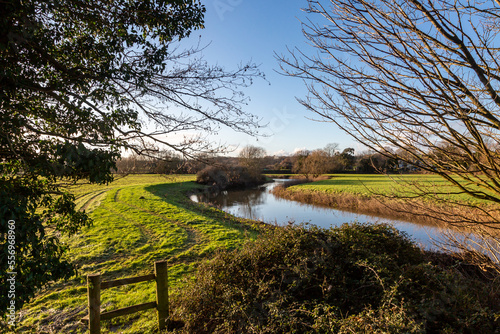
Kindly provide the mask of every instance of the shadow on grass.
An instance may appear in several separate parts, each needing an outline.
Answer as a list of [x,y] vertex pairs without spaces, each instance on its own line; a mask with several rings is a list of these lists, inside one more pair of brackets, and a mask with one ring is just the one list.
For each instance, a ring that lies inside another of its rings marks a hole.
[[247,231],[256,233],[266,225],[261,222],[233,216],[217,208],[205,203],[200,203],[194,202],[189,199],[189,194],[205,189],[205,187],[191,181],[189,182],[184,182],[164,184],[158,184],[145,187],[145,190],[158,197],[157,201],[162,201],[180,208],[192,214],[200,215],[208,220],[216,220],[223,224],[223,226],[230,228],[235,228],[241,231]]

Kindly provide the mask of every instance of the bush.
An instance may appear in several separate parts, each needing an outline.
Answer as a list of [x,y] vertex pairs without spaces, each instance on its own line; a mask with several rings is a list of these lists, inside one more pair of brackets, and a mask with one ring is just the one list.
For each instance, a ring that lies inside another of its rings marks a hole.
[[387,225],[353,224],[327,230],[302,226],[291,226],[271,229],[254,242],[249,242],[240,250],[219,252],[213,260],[201,265],[195,279],[183,290],[174,303],[174,316],[186,322],[183,331],[193,333],[303,333],[374,332],[378,333],[469,332],[493,333],[498,324],[479,293],[477,282],[468,282],[455,272],[448,271],[426,262],[423,252],[412,243],[405,234]]
[[202,184],[206,185],[217,186],[224,190],[228,186],[229,180],[226,173],[220,169],[212,166],[208,166],[202,170],[197,173],[196,178],[196,182]]
[[263,175],[251,175],[246,167],[228,167],[224,169],[212,166],[209,166],[197,173],[197,183],[213,186],[217,190],[221,190],[235,188],[246,188],[264,183],[266,180]]

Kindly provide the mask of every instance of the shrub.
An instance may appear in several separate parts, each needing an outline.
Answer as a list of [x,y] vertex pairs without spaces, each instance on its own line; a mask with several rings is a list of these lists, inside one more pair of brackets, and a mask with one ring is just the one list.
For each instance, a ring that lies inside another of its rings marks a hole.
[[[477,296],[468,293],[465,281],[455,277],[449,272],[425,262],[424,253],[410,241],[406,235],[387,225],[352,224],[328,230],[293,226],[271,229],[254,242],[249,242],[240,250],[219,252],[213,260],[201,265],[194,281],[189,284],[176,299],[174,314],[185,321],[184,331],[192,333],[334,333],[341,332],[418,333],[427,331],[438,332],[450,329],[487,333],[492,331],[494,320],[491,312],[481,305]],[[438,324],[434,321],[440,316],[446,316],[443,323]],[[467,313],[467,303],[472,302],[471,312]],[[456,311],[457,320],[449,316]],[[447,302],[439,305],[437,298]],[[447,308],[439,311],[438,306]]]
[[260,175],[255,176],[250,174],[247,168],[243,167],[227,167],[223,169],[213,166],[209,166],[197,173],[197,181],[198,183],[212,186],[219,190],[234,188],[245,188],[264,183],[266,180],[264,176]]
[[493,333],[498,322],[482,296],[477,282],[468,281],[456,271],[444,269],[426,262],[425,254],[412,243],[404,233],[384,224],[370,225],[356,223],[326,230],[304,226],[290,226],[270,229],[254,242],[248,242],[241,250],[221,251],[210,261],[201,265],[195,279],[183,290],[174,303],[174,315],[185,322],[184,332],[195,333],[374,333],[433,333],[448,332]]
[[409,334],[426,333],[423,323],[417,321],[411,317],[403,305],[384,305],[378,309],[367,308],[361,313],[352,315],[338,321],[337,325],[338,329],[335,333],[340,334],[364,333],[377,334],[383,334],[387,333],[396,334]]
[[197,173],[196,178],[196,182],[202,184],[220,187],[222,189],[226,188],[229,182],[228,178],[225,172],[222,170],[213,166],[208,166],[202,170]]

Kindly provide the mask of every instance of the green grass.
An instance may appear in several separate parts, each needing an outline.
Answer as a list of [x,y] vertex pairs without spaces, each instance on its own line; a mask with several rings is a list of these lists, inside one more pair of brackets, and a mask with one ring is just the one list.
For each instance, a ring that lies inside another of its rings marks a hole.
[[[105,280],[142,275],[152,272],[154,261],[167,260],[169,264],[169,278],[170,290],[173,295],[183,286],[185,279],[191,276],[200,261],[212,255],[216,250],[237,248],[246,240],[255,238],[258,230],[250,224],[202,204],[192,203],[185,194],[198,186],[193,182],[194,176],[165,177],[153,175],[129,175],[105,186],[82,184],[70,188],[77,198],[78,206],[87,211],[94,220],[94,224],[73,237],[63,237],[62,241],[68,246],[67,258],[78,266],[79,275],[68,282],[58,282],[45,289],[21,311],[22,318],[17,330],[29,333],[84,333],[87,329],[79,320],[87,314],[86,275],[99,272]],[[154,281],[105,290],[101,295],[101,305],[106,311],[155,300]],[[154,310],[102,322],[102,333],[154,333],[156,328],[156,315]]]
[[292,191],[308,191],[338,194],[344,193],[368,197],[378,194],[397,197],[417,197],[416,186],[446,201],[452,201],[473,204],[485,203],[466,194],[459,193],[458,189],[450,184],[439,176],[426,174],[396,175],[389,176],[385,175],[361,174],[332,174],[330,179],[292,186],[287,190]]

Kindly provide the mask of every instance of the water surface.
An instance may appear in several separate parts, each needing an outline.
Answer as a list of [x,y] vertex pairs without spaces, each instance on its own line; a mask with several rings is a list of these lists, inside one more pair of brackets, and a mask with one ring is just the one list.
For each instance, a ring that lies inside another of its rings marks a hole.
[[438,238],[441,233],[441,228],[408,222],[338,210],[279,198],[273,195],[270,190],[279,184],[291,180],[276,180],[272,183],[268,183],[253,189],[243,190],[225,191],[217,195],[200,194],[191,196],[192,200],[197,201],[208,202],[219,207],[224,211],[239,217],[257,220],[272,224],[285,225],[290,222],[299,223],[310,223],[320,227],[327,228],[351,222],[374,223],[389,223],[401,230],[407,232],[412,239],[426,248],[433,248],[432,239]]

